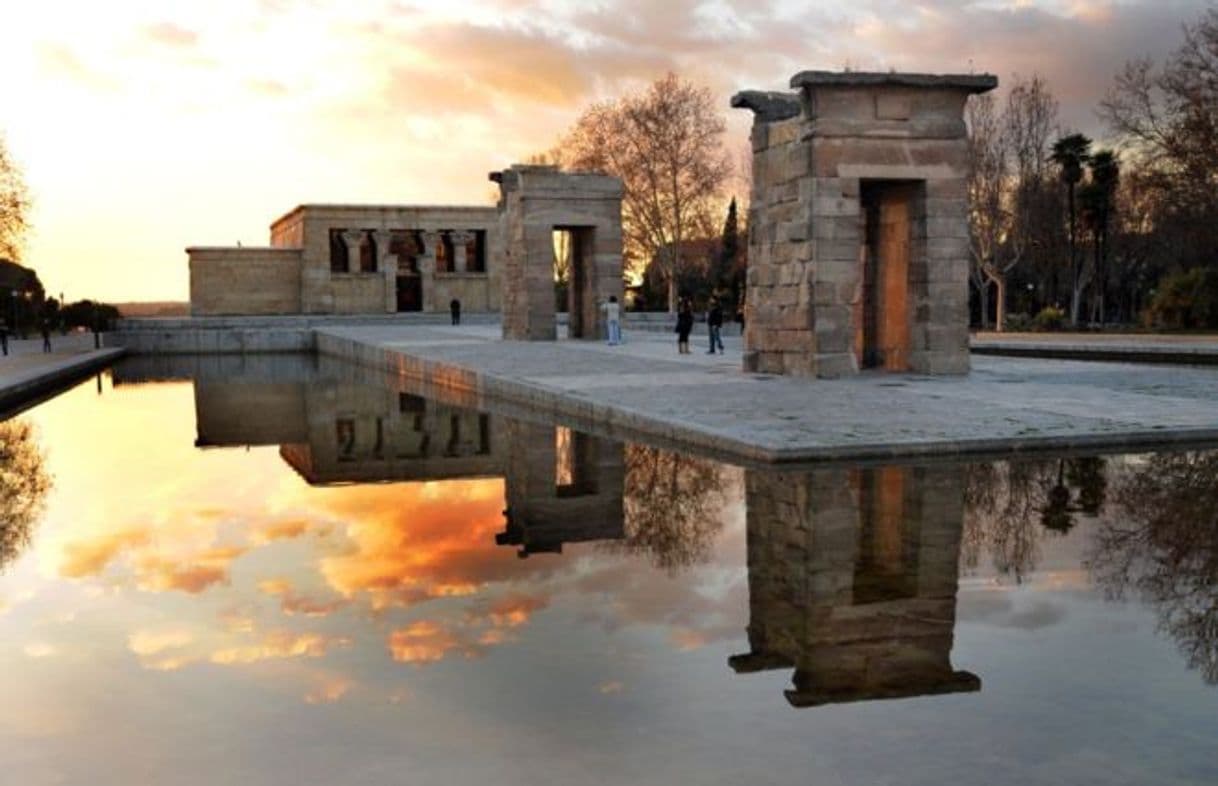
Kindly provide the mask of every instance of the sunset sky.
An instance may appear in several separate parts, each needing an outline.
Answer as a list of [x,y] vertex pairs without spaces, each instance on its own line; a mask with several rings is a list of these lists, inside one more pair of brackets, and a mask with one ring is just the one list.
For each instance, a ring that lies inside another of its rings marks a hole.
[[486,203],[492,194],[485,175],[551,146],[586,104],[636,89],[669,69],[708,86],[722,99],[733,151],[743,151],[749,114],[728,109],[729,95],[742,88],[784,89],[793,72],[810,68],[883,69],[1043,74],[1062,104],[1062,123],[1102,137],[1093,109],[1126,59],[1143,56],[1162,59],[1180,44],[1182,24],[1195,21],[1208,3],[1198,0],[989,0],[766,2],[759,0],[606,0],[599,2],[448,0],[444,2],[283,0],[215,0],[200,2],[43,0],[7,6],[2,17],[0,128],[36,199],[24,262],[36,268],[50,293],[112,300],[187,299],[187,245],[266,245],[269,221],[301,202]]

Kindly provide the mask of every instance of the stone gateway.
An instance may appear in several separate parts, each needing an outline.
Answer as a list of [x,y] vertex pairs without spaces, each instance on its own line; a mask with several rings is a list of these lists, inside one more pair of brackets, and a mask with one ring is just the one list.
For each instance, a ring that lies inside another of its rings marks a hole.
[[995,76],[807,71],[791,78],[795,93],[744,91],[733,97],[732,106],[753,110],[753,183],[750,217],[744,368],[748,371],[833,378],[869,369],[937,374],[964,374],[969,370],[967,319],[969,258],[967,204],[969,157],[963,113],[968,95],[992,90],[998,84]]

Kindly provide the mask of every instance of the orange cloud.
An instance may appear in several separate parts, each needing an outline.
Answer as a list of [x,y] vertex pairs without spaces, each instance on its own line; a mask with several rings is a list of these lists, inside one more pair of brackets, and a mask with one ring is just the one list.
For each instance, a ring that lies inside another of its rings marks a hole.
[[281,597],[281,608],[286,615],[293,616],[298,615],[315,617],[327,615],[347,605],[349,601],[342,598],[327,602],[314,599],[296,592],[293,588],[291,582],[286,579],[279,578],[260,581],[257,588],[264,594]]
[[191,558],[176,560],[161,557],[155,554],[146,554],[137,560],[138,587],[148,591],[178,590],[192,594],[199,594],[217,583],[228,583],[231,563],[248,550],[242,547],[215,547],[207,550]]
[[247,604],[242,606],[226,608],[219,613],[219,620],[222,627],[226,630],[233,633],[245,633],[252,632],[255,626],[252,607]]
[[317,617],[326,616],[346,606],[350,602],[345,599],[337,599],[327,602],[321,601],[293,593],[289,593],[281,600],[281,608],[288,616],[299,616]]
[[128,648],[134,653],[142,656],[153,655],[169,649],[179,649],[191,643],[194,639],[193,635],[188,631],[180,629],[161,631],[136,631],[128,636]]
[[59,575],[68,578],[79,578],[98,574],[124,550],[146,545],[150,539],[149,532],[145,529],[129,529],[104,534],[91,540],[69,543],[64,546],[62,558],[59,568]]
[[305,695],[304,699],[307,704],[320,704],[333,703],[342,699],[349,691],[354,684],[352,680],[339,676],[333,676],[323,680],[311,691]]
[[253,663],[265,660],[304,657],[316,658],[324,656],[332,646],[349,646],[350,640],[343,637],[328,637],[313,633],[298,634],[287,631],[280,630],[267,633],[257,644],[228,648],[216,651],[210,657],[211,662],[224,665]]
[[308,521],[301,519],[295,519],[270,522],[261,526],[254,532],[254,541],[261,543],[296,538],[307,532],[309,525]]
[[513,628],[526,624],[533,613],[549,606],[549,598],[542,596],[528,596],[520,594],[512,594],[494,600],[483,608],[472,609],[467,615],[467,621],[473,623],[485,621],[498,628],[502,627]]
[[291,591],[292,587],[290,580],[282,578],[262,580],[257,585],[258,590],[264,594],[275,596],[281,596]]
[[397,661],[422,665],[440,661],[451,651],[468,650],[458,637],[435,622],[422,619],[403,629],[393,631],[390,635],[388,645],[393,658]]

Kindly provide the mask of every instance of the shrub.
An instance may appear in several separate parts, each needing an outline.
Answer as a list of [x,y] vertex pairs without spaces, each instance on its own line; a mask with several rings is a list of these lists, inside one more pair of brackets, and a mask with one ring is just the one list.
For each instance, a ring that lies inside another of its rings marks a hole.
[[1143,313],[1143,321],[1149,326],[1162,329],[1218,328],[1218,271],[1201,268],[1195,268],[1187,271],[1170,275],[1161,280],[1150,304]]
[[1033,329],[1039,331],[1054,331],[1062,329],[1065,323],[1065,313],[1059,308],[1052,306],[1046,306],[1033,318],[1032,323]]
[[1010,313],[1005,315],[1004,322],[1004,330],[1014,332],[1024,332],[1033,329],[1033,317],[1025,313]]

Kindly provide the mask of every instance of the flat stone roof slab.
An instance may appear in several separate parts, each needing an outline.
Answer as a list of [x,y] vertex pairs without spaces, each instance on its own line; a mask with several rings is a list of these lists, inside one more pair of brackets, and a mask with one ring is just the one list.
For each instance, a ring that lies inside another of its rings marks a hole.
[[849,72],[814,70],[798,72],[790,80],[790,88],[830,86],[846,87],[863,86],[900,86],[934,88],[939,87],[963,89],[972,92],[984,92],[997,88],[998,80],[994,74],[938,74],[887,72]]
[[726,355],[705,355],[695,341],[693,355],[678,355],[671,335],[631,332],[624,346],[610,347],[594,342],[505,342],[488,326],[432,327],[351,326],[317,329],[317,350],[435,386],[550,413],[554,418],[624,439],[650,437],[741,460],[759,462],[861,461],[1054,450],[1113,449],[1218,442],[1218,369],[974,356],[972,373],[961,378],[878,373],[838,380],[806,379],[740,372],[740,338],[728,336]]

